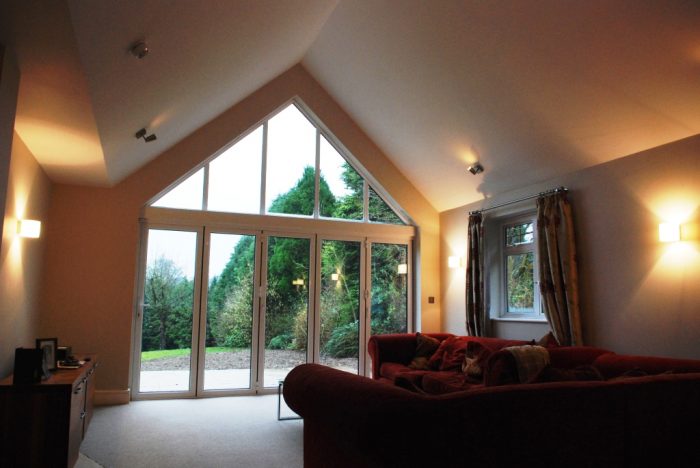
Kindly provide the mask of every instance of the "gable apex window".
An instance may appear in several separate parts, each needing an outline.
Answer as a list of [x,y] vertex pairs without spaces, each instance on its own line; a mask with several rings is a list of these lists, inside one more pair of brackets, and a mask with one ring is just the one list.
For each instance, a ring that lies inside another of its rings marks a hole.
[[298,102],[292,102],[216,155],[155,200],[150,206],[163,208],[266,215],[277,215],[374,223],[407,225],[407,217],[389,205],[381,195],[382,189],[369,182],[368,175],[354,158],[335,144],[332,136],[322,128]]

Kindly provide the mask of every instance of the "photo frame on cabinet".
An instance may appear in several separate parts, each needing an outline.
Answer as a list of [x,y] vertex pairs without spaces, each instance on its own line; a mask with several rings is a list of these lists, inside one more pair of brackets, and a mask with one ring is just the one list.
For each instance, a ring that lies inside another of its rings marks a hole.
[[36,341],[36,348],[43,350],[43,364],[46,370],[51,371],[56,370],[57,366],[57,338],[37,338]]

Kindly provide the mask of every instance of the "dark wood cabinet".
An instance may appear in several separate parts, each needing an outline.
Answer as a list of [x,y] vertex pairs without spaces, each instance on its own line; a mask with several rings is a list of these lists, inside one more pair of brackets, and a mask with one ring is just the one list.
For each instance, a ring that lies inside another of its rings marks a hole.
[[12,385],[12,376],[0,381],[0,467],[73,467],[78,458],[79,448],[89,425],[92,415],[94,388],[94,373],[98,363],[96,355],[88,355],[89,360],[80,369],[61,369],[54,371],[51,377],[37,384],[21,385]]

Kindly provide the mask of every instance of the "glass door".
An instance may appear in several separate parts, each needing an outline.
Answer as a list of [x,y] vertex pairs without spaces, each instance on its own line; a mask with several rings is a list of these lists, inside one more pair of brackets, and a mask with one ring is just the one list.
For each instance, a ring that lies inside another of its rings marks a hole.
[[200,319],[202,333],[200,337],[200,391],[214,391],[218,392],[248,390],[253,389],[254,375],[254,352],[257,342],[254,331],[257,325],[258,296],[256,293],[259,282],[259,271],[256,267],[260,254],[257,248],[259,238],[254,234],[246,234],[215,232],[208,235],[205,251],[207,279],[202,301],[206,304],[206,312]]
[[318,362],[327,366],[354,373],[360,373],[360,332],[363,321],[361,312],[363,308],[362,293],[364,286],[361,273],[362,267],[362,241],[321,239],[320,244],[320,276],[318,304]]
[[261,316],[264,326],[262,326],[260,361],[263,374],[259,384],[261,388],[277,387],[279,381],[284,379],[291,368],[308,361],[308,348],[309,336],[313,336],[313,331],[309,331],[310,297],[313,297],[313,283],[309,282],[313,278],[311,270],[312,238],[306,238],[269,235],[265,237],[266,251],[264,266],[265,290]]
[[192,351],[196,332],[196,323],[193,318],[198,307],[199,292],[200,244],[201,232],[195,231],[151,228],[147,230],[147,245],[145,255],[145,266],[142,270],[142,299],[138,317],[138,346],[135,358],[138,372],[135,376],[135,387],[140,394],[153,394],[165,392],[180,395],[193,395],[195,390],[195,355]]
[[409,306],[410,294],[409,269],[409,245],[401,243],[387,243],[371,242],[370,262],[371,266],[370,277],[371,288],[370,293],[371,298],[370,315],[370,335],[397,333],[406,333],[409,329]]

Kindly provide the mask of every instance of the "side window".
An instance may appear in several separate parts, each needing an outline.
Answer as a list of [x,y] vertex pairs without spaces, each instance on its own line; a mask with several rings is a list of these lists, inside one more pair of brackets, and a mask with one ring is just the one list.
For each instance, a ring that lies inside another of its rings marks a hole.
[[534,213],[527,214],[499,219],[489,224],[491,233],[487,235],[489,240],[487,249],[492,251],[488,253],[490,273],[489,279],[491,318],[534,320],[545,320],[540,305],[538,277],[538,261],[536,235],[536,218]]

